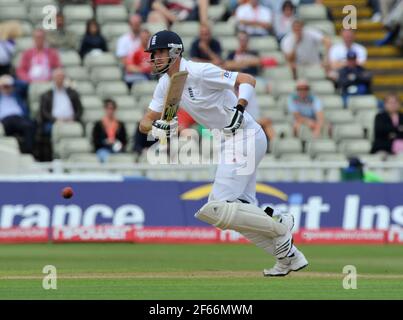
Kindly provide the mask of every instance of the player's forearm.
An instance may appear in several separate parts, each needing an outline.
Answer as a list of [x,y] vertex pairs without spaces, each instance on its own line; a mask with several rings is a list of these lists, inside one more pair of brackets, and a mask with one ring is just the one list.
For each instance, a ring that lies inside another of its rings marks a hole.
[[251,98],[254,93],[254,89],[256,85],[256,79],[252,76],[248,74],[244,73],[239,73],[237,77],[235,86],[239,86],[238,95],[238,105],[240,105],[244,107],[245,108],[248,104]]

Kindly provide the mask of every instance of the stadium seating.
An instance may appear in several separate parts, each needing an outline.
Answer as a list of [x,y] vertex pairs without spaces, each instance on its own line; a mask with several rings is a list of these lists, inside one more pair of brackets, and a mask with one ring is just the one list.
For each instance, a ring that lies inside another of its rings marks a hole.
[[319,154],[324,154],[328,153],[329,154],[336,153],[337,149],[336,143],[332,140],[328,139],[322,139],[318,140],[313,140],[308,142],[307,147],[307,152],[311,157],[315,157]]
[[[293,137],[292,118],[287,109],[287,99],[290,93],[295,92],[295,81],[283,54],[279,49],[278,43],[273,36],[250,38],[250,48],[258,51],[261,57],[271,57],[277,60],[278,66],[271,68],[263,68],[257,80],[256,91],[261,116],[271,118],[277,137],[270,142],[270,154],[265,157],[262,163],[284,162],[291,163],[298,163],[312,158],[316,161],[329,161],[344,162],[347,156],[358,155],[368,162],[373,163],[379,158],[368,154],[373,137],[374,119],[378,111],[378,100],[376,95],[356,96],[348,97],[346,110],[343,106],[343,99],[336,91],[332,82],[326,80],[326,72],[321,66],[297,67],[298,77],[310,80],[312,90],[322,101],[326,122],[330,123],[332,136],[328,136],[326,125],[321,139],[313,139],[310,130],[304,127],[299,133],[299,138]],[[52,139],[55,145],[56,155],[70,162],[89,162],[94,163],[98,161],[90,146],[92,125],[104,115],[102,99],[111,98],[116,100],[118,107],[118,118],[124,120],[129,138],[129,151],[133,143],[132,138],[135,129],[150,101],[156,82],[152,81],[135,84],[130,91],[122,80],[122,71],[119,60],[115,56],[116,40],[123,34],[129,31],[128,18],[133,11],[133,0],[124,0],[121,5],[101,5],[95,10],[89,5],[65,5],[64,10],[67,30],[74,32],[80,38],[84,35],[86,21],[94,16],[101,25],[101,30],[108,43],[109,52],[87,55],[82,63],[77,51],[60,51],[60,57],[68,78],[72,80],[72,85],[80,94],[84,109],[83,120],[85,127],[85,135],[82,129],[55,126]],[[22,51],[33,46],[31,35],[33,28],[43,20],[42,6],[49,4],[56,4],[56,0],[34,0],[26,1],[0,0],[0,21],[8,19],[18,19],[22,21],[23,37],[16,39],[16,53],[13,58],[13,66],[19,63]],[[209,15],[212,21],[212,33],[221,41],[224,58],[229,51],[238,48],[235,19],[231,18],[226,21],[219,21],[227,5],[221,0],[218,5],[209,6]],[[257,177],[277,181],[337,181],[339,177],[338,169],[313,170],[291,169],[267,170],[263,173],[259,173]],[[334,32],[340,30],[339,21],[335,24],[328,20],[325,6],[316,4],[314,5],[299,5],[298,13],[308,27],[315,28],[330,36],[334,43],[341,41],[340,36],[336,36]],[[189,55],[191,44],[199,32],[199,22],[174,22],[172,29],[182,36],[185,47],[185,58]],[[379,61],[378,56],[384,53],[394,57],[399,54],[392,45],[380,48],[372,46],[368,48],[369,57],[375,56],[367,66],[380,72],[386,68],[390,70],[392,65],[386,65],[384,61]],[[30,87],[28,97],[32,117],[37,116],[40,95],[51,87],[51,83],[33,83]],[[179,179],[211,179],[214,172],[207,170],[182,173]],[[137,159],[131,153],[111,157],[109,163],[124,164],[144,161],[144,157]],[[157,173],[148,172],[146,176],[154,178],[179,178],[174,175],[168,177],[165,170]],[[7,146],[18,150],[17,140],[0,140],[0,147]],[[164,28],[161,24],[146,24],[142,25],[153,33]],[[70,139],[79,139],[76,150],[70,143]],[[392,179],[392,170],[381,171]],[[376,85],[382,80],[376,73]],[[369,35],[358,34],[361,40]],[[392,157],[390,161],[397,161],[398,157]],[[399,60],[393,66],[399,66]],[[116,170],[111,172],[129,172]],[[27,163],[33,160],[26,158]],[[0,131],[0,137],[5,131]]]
[[87,138],[64,138],[60,140],[59,144],[59,148],[60,156],[62,159],[66,159],[73,154],[78,153],[88,153],[92,151],[92,148]]
[[327,15],[326,8],[324,5],[320,4],[304,4],[299,6],[297,10],[298,12],[299,17],[303,20],[307,21],[312,20],[325,20],[327,19]]
[[276,157],[278,157],[283,154],[288,153],[302,153],[302,145],[300,140],[295,138],[286,138],[282,139],[273,139],[270,146],[273,153]]
[[66,21],[69,24],[79,22],[85,22],[90,19],[93,18],[93,10],[91,6],[90,5],[86,5],[82,4],[84,5],[68,5],[64,6],[63,11]]
[[97,7],[96,14],[96,18],[99,23],[102,24],[109,22],[126,22],[128,19],[128,13],[124,5],[112,5],[114,6],[106,5],[100,5],[98,6]]

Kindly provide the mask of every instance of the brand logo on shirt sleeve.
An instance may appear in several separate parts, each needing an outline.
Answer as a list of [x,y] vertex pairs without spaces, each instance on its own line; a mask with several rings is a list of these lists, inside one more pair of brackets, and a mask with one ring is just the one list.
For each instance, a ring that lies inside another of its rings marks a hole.
[[228,71],[224,71],[222,75],[223,78],[231,79],[232,76],[232,72]]

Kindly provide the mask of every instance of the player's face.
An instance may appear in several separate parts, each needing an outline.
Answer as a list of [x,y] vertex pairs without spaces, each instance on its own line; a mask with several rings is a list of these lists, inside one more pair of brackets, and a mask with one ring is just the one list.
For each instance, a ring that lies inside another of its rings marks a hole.
[[153,51],[151,59],[152,63],[152,66],[154,70],[154,72],[158,72],[164,69],[168,63],[169,61],[169,56],[168,49],[158,49],[154,51]]

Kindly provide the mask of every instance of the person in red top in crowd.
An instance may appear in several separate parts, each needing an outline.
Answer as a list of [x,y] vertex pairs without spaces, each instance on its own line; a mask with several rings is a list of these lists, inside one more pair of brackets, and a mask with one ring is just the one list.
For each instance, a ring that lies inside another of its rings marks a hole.
[[125,80],[129,87],[133,85],[137,82],[143,81],[151,79],[151,66],[149,62],[150,58],[150,53],[144,51],[147,48],[150,37],[150,32],[146,29],[142,29],[140,33],[140,39],[141,43],[140,46],[127,57],[125,65],[126,72],[125,76]]
[[34,47],[23,52],[17,71],[18,78],[29,83],[33,82],[50,81],[52,78],[52,74],[53,70],[61,66],[59,54],[57,50],[52,48],[47,47],[45,30],[38,29],[33,32]]

